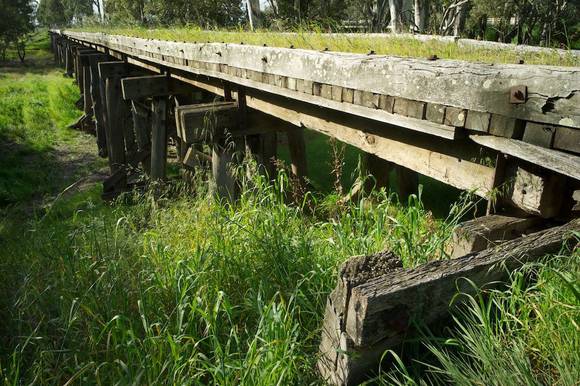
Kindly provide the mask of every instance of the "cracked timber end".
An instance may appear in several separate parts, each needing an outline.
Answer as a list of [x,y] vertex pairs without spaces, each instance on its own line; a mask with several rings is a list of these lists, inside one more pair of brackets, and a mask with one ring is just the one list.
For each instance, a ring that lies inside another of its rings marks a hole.
[[318,368],[324,379],[331,385],[352,385],[360,383],[377,372],[379,363],[386,350],[395,349],[408,338],[416,334],[412,326],[416,323],[432,326],[448,319],[451,305],[455,307],[461,303],[462,297],[456,298],[457,292],[472,294],[475,290],[471,283],[479,287],[505,280],[511,271],[551,253],[557,253],[565,242],[575,243],[573,233],[580,231],[580,218],[566,224],[517,238],[479,252],[471,253],[457,259],[433,261],[413,269],[402,269],[400,260],[391,253],[353,257],[342,266],[337,286],[328,298],[322,330]]
[[328,298],[325,311],[320,348],[321,356],[318,363],[318,368],[323,377],[331,384],[340,385],[348,385],[355,384],[362,380],[367,369],[377,363],[382,353],[381,346],[361,349],[357,348],[346,329],[346,317],[352,290],[356,286],[382,275],[386,275],[394,269],[402,267],[402,262],[398,257],[388,251],[374,255],[353,257],[343,264],[341,268],[338,283],[335,289]]

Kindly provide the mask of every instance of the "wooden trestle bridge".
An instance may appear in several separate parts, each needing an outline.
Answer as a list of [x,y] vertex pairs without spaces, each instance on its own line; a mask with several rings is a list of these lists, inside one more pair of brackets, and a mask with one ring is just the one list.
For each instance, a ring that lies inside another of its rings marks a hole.
[[[561,247],[565,232],[579,229],[576,211],[580,195],[580,68],[514,64],[486,64],[447,60],[418,59],[233,44],[173,42],[104,34],[53,30],[50,35],[56,61],[65,67],[68,75],[75,76],[82,93],[85,114],[81,125],[94,125],[100,154],[109,158],[111,175],[104,183],[104,195],[114,196],[127,188],[127,170],[140,165],[153,181],[165,178],[168,140],[177,144],[179,162],[193,167],[200,156],[210,160],[219,193],[231,195],[235,185],[226,166],[232,159],[232,148],[225,143],[225,133],[242,143],[272,172],[277,133],[283,132],[288,136],[293,172],[299,177],[306,175],[306,146],[302,128],[315,130],[366,151],[368,170],[384,185],[389,171],[395,168],[400,195],[415,191],[418,173],[489,199],[496,188],[503,186],[502,202],[488,207],[489,215],[465,224],[458,231],[454,260],[431,263],[411,271],[396,267],[389,254],[355,258],[343,267],[339,284],[328,300],[322,337],[319,367],[327,381],[337,384],[355,384],[387,348],[396,346],[410,330],[413,317],[429,322],[439,320],[456,288],[455,280],[464,274],[479,284],[502,277],[504,271],[495,267],[500,260],[512,267]],[[360,271],[374,263],[384,268],[361,279]],[[522,234],[543,228],[555,222],[569,223],[521,238]],[[208,141],[213,154],[201,154],[200,144]],[[211,134],[207,134],[208,115],[212,117]],[[513,239],[489,250],[496,242]]]

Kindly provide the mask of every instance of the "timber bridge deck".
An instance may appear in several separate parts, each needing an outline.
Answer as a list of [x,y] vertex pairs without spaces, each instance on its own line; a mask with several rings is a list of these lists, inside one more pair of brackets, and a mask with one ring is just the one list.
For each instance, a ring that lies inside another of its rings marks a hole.
[[[579,230],[579,220],[523,238],[518,236],[538,227],[540,219],[574,219],[580,196],[580,68],[516,64],[486,64],[447,60],[432,60],[220,43],[182,43],[85,32],[50,31],[55,59],[76,77],[83,96],[84,118],[78,124],[95,129],[100,153],[110,159],[111,176],[104,184],[104,195],[115,195],[127,188],[127,170],[140,164],[153,180],[164,178],[169,137],[178,145],[179,161],[189,168],[201,159],[210,160],[219,193],[230,194],[234,185],[226,165],[232,161],[231,149],[224,140],[226,130],[238,145],[240,139],[265,165],[275,153],[276,133],[286,132],[292,158],[292,171],[301,178],[306,174],[305,146],[302,129],[309,128],[359,148],[367,154],[368,169],[382,185],[389,170],[395,167],[400,195],[415,190],[419,173],[491,200],[497,188],[502,187],[501,205],[488,205],[489,215],[460,227],[463,239],[457,242],[456,256],[468,256],[404,272],[393,266],[398,278],[387,275],[368,277],[364,284],[348,278],[350,273],[376,260],[390,261],[389,256],[377,255],[368,260],[356,258],[344,267],[336,290],[329,298],[322,337],[320,370],[331,383],[352,385],[386,349],[399,343],[410,327],[412,316],[431,321],[440,317],[454,290],[458,272],[471,277],[476,284],[501,277],[501,271],[491,269],[499,260],[522,264],[516,253],[524,248],[529,258],[536,258],[561,246],[564,231]],[[429,311],[411,302],[423,302],[431,290],[441,295]],[[486,248],[512,237],[517,240],[504,243],[501,257]],[[203,129],[209,115],[213,118],[211,136]],[[209,144],[213,154],[201,154],[201,143]],[[389,324],[383,320],[395,317],[404,323]],[[502,206],[502,215],[491,214]]]

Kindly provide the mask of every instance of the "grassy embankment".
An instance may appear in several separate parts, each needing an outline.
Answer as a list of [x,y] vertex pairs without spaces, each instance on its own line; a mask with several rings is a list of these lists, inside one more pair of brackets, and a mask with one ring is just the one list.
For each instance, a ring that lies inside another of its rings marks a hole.
[[[434,219],[416,198],[405,208],[380,193],[373,200],[341,206],[334,195],[313,195],[314,212],[297,204],[287,204],[281,192],[289,188],[283,173],[272,186],[256,176],[236,205],[223,204],[201,190],[194,198],[177,184],[172,184],[161,199],[155,200],[148,194],[133,196],[110,206],[99,200],[99,184],[69,194],[57,195],[64,187],[101,164],[89,159],[87,169],[73,167],[68,179],[59,177],[69,158],[56,157],[59,151],[72,148],[88,155],[96,152],[86,145],[88,136],[63,128],[79,115],[72,107],[78,94],[70,80],[61,77],[59,71],[47,66],[40,73],[30,74],[27,68],[0,69],[0,146],[10,148],[16,143],[26,144],[28,151],[1,158],[2,181],[7,187],[22,186],[6,196],[20,203],[0,210],[0,378],[4,384],[159,384],[293,384],[320,383],[313,369],[323,305],[335,281],[336,266],[350,256],[389,248],[401,256],[408,267],[443,256],[442,249],[453,222]],[[417,365],[408,370],[415,383],[420,376],[463,383],[506,384],[535,382],[573,384],[579,378],[580,346],[577,321],[580,314],[577,283],[580,272],[580,257],[577,252],[534,267],[539,278],[533,287],[525,287],[522,273],[517,273],[505,293],[497,293],[458,316],[457,338],[443,343],[435,339],[424,341],[433,345],[436,355],[429,358],[432,368]],[[404,377],[406,369],[402,368],[391,377]],[[386,373],[379,381],[391,382]]]
[[390,37],[366,35],[356,36],[352,35],[328,34],[305,31],[299,31],[295,33],[282,33],[266,31],[250,32],[242,30],[227,31],[215,30],[204,30],[194,27],[149,28],[139,27],[110,27],[96,26],[79,29],[79,31],[94,32],[99,32],[152,39],[192,42],[212,42],[241,43],[260,46],[265,44],[272,47],[290,47],[317,50],[326,50],[367,54],[372,51],[379,55],[391,55],[405,57],[427,58],[436,55],[441,59],[452,59],[488,63],[519,63],[521,59],[527,64],[539,64],[563,66],[580,66],[579,58],[572,55],[561,55],[554,51],[537,53],[531,52],[518,52],[508,49],[469,48],[461,47],[454,43],[431,40],[423,42],[409,37],[395,35]]

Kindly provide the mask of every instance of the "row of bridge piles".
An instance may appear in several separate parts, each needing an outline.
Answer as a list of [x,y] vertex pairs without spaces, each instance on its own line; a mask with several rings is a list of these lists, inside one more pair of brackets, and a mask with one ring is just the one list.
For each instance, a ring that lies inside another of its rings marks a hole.
[[[200,165],[211,167],[215,191],[221,196],[232,198],[237,194],[237,185],[230,164],[238,162],[240,153],[251,153],[260,166],[260,170],[271,177],[275,175],[278,137],[281,132],[286,135],[291,161],[291,173],[301,182],[307,175],[306,146],[303,129],[277,118],[246,107],[244,87],[224,83],[225,96],[220,99],[187,83],[171,78],[168,72],[154,74],[110,55],[107,48],[102,52],[52,33],[52,46],[56,62],[65,68],[65,75],[74,78],[80,89],[81,97],[76,105],[85,113],[72,127],[97,135],[98,155],[108,158],[111,176],[104,182],[104,197],[114,197],[132,186],[131,177],[137,169],[154,181],[163,181],[166,177],[168,144],[175,144],[178,158],[184,169],[192,171]],[[418,174],[404,167],[393,164],[372,154],[366,154],[365,163],[368,174],[375,176],[365,188],[389,186],[389,176],[394,175],[399,198],[417,192]],[[203,152],[204,145],[210,149],[209,154]]]
[[291,171],[299,180],[307,175],[307,167],[304,134],[302,129],[270,116],[246,109],[243,87],[232,90],[229,85],[223,85],[227,95],[219,100],[214,96],[191,85],[171,78],[168,73],[153,74],[108,54],[53,34],[51,42],[56,62],[65,68],[65,75],[73,78],[79,87],[81,95],[77,105],[83,112],[83,116],[71,126],[96,135],[99,155],[109,159],[110,177],[104,181],[103,197],[112,198],[132,187],[137,175],[147,175],[151,181],[163,181],[166,176],[169,143],[175,145],[178,159],[184,169],[192,171],[199,166],[211,166],[215,191],[221,196],[231,198],[237,194],[237,184],[233,175],[231,164],[240,160],[237,154],[250,152],[266,175],[274,176],[276,169],[275,162],[278,132],[286,132],[291,156]]

